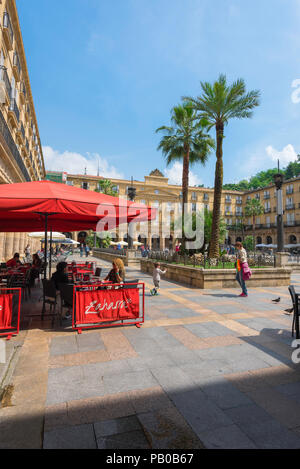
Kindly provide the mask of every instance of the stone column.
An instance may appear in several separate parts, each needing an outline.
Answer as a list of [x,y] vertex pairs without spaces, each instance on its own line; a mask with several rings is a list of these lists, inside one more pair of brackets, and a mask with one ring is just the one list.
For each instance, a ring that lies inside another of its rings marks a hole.
[[289,254],[285,252],[278,252],[275,254],[276,258],[276,267],[286,267],[288,266],[288,262]]
[[20,246],[19,251],[20,249],[20,255],[24,255],[25,245],[26,247],[26,243],[27,239],[26,241],[27,235],[24,233],[21,234]]
[[6,261],[13,257],[13,249],[14,233],[7,233],[6,235],[4,247],[5,247],[4,254],[5,261]]
[[0,233],[0,262],[4,262],[5,261],[5,257],[4,252],[5,254],[5,243],[6,233]]

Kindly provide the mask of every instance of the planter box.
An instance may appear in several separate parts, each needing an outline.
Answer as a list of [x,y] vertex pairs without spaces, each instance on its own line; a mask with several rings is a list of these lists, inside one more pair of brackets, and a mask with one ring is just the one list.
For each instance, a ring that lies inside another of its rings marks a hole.
[[[162,277],[164,278],[197,288],[204,289],[237,288],[238,284],[236,280],[236,271],[233,269],[210,269],[196,268],[188,266],[184,266],[173,264],[166,264],[160,263],[167,268],[167,273]],[[289,286],[291,282],[291,269],[286,267],[276,268],[270,267],[258,269],[251,269],[253,273],[252,278],[246,284],[250,287]],[[141,271],[145,273],[152,274],[155,262],[147,259],[140,260],[141,267]]]

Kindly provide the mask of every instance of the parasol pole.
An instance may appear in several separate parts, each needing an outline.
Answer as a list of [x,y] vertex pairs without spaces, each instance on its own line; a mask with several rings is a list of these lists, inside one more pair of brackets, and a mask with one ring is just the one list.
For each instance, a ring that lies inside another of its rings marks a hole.
[[47,278],[47,260],[48,242],[48,214],[45,214],[45,241],[44,258],[45,264],[44,277],[45,281]]
[[51,227],[50,234],[50,245],[49,262],[49,279],[51,279],[51,272],[52,256],[52,229]]

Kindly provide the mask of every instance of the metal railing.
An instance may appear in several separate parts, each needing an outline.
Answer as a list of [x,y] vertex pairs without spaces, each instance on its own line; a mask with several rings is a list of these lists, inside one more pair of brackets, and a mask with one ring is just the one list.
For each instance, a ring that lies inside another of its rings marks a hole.
[[295,204],[287,204],[285,208],[287,210],[294,210],[295,208]]
[[15,160],[26,181],[29,182],[31,179],[22,159],[22,158],[14,141],[9,129],[3,116],[1,110],[0,112],[0,132],[5,140],[7,145]]
[[24,140],[25,138],[25,130],[23,124],[24,123],[21,123],[20,128],[23,138]]
[[[206,269],[216,268],[235,269],[236,255],[232,255],[226,254],[218,259],[210,259],[207,254],[183,255],[176,253],[166,253],[162,251],[150,251],[148,255],[148,259],[167,263],[178,264],[190,267],[196,267]],[[274,255],[256,251],[253,253],[248,253],[248,264],[252,267],[274,267],[276,263],[276,259]]]

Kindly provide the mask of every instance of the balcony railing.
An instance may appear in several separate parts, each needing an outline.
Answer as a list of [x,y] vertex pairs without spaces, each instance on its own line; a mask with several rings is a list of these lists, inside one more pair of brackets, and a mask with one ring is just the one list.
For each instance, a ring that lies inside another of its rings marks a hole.
[[294,220],[291,220],[287,221],[285,224],[284,223],[285,227],[296,226],[296,221]]
[[269,207],[270,208],[265,208],[264,211],[265,214],[270,213],[271,213],[272,209]]
[[10,103],[10,107],[9,109],[14,112],[18,122],[19,122],[20,113],[18,107],[16,103],[16,100],[13,98],[12,98]]
[[12,89],[10,82],[7,71],[6,67],[2,66],[0,68],[0,80],[4,82],[7,94],[10,98]]
[[286,194],[289,195],[293,194],[294,193],[294,189],[292,188],[288,189],[286,189]]
[[14,34],[9,15],[7,12],[4,12],[3,23],[3,28],[7,29],[8,30],[11,42],[12,44],[13,42]]
[[285,208],[287,210],[294,210],[295,208],[295,204],[287,204]]
[[242,200],[238,199],[236,199],[236,204],[241,205],[242,205]]
[[31,179],[22,159],[22,158],[14,141],[9,129],[1,112],[0,110],[0,132],[2,135],[8,147],[24,177],[28,183]]
[[266,200],[270,199],[270,194],[264,194],[264,199]]
[[236,211],[235,214],[236,216],[241,217],[243,216],[243,212],[241,211]]
[[232,199],[230,198],[225,198],[225,203],[231,204],[232,203]]
[[23,138],[24,140],[25,138],[25,130],[23,124],[22,122],[20,127]]

